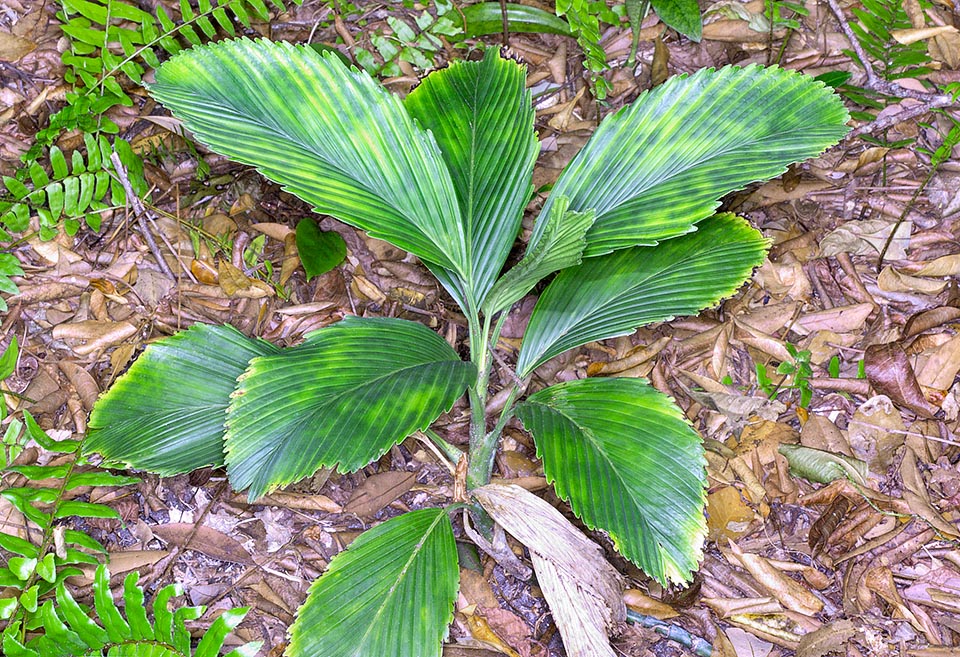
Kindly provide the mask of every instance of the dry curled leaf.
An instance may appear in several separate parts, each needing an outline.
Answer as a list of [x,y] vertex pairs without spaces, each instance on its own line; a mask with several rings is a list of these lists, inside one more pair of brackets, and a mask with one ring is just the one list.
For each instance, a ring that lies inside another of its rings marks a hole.
[[864,367],[867,379],[875,390],[891,399],[895,403],[906,407],[922,417],[932,418],[937,409],[924,398],[911,365],[902,347],[897,342],[868,346],[864,355]]
[[622,597],[623,583],[619,574],[604,558],[601,549],[568,521],[551,505],[520,487],[490,484],[471,492],[493,519],[529,549],[538,582],[549,604],[569,657],[615,657],[607,636],[625,619],[625,607]]

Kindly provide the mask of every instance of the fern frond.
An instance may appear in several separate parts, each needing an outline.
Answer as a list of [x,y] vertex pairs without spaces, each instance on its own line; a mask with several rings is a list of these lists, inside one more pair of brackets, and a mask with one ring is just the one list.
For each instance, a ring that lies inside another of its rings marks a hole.
[[[167,585],[155,595],[153,609],[154,623],[148,621],[142,588],[137,583],[139,575],[135,570],[126,576],[123,587],[125,617],[114,602],[108,567],[102,565],[97,568],[93,584],[95,613],[91,615],[77,603],[63,582],[57,583],[55,604],[50,599],[43,604],[39,615],[43,622],[42,631],[28,640],[20,638],[22,627],[19,621],[10,624],[2,636],[3,653],[9,657],[59,657],[97,655],[108,655],[112,657],[214,657],[220,654],[225,640],[246,615],[248,608],[239,608],[224,612],[209,627],[193,651],[191,637],[184,621],[200,618],[205,607],[180,607],[172,611],[168,606],[168,600],[183,593],[178,584]],[[260,647],[260,642],[251,642],[231,651],[227,657],[252,657]]]

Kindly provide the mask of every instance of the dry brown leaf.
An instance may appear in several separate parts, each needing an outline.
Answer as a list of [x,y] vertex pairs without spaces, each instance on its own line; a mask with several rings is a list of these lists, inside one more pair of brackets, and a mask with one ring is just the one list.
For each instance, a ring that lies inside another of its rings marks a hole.
[[279,285],[284,286],[292,275],[300,265],[300,260],[296,242],[296,237],[295,233],[289,233],[284,240],[284,250],[279,279]]
[[864,323],[875,308],[874,304],[866,303],[839,306],[831,309],[801,315],[793,327],[794,331],[801,335],[805,335],[814,331],[829,330],[841,333],[846,333],[862,330]]
[[721,618],[728,618],[732,616],[746,614],[765,615],[782,613],[785,609],[774,597],[762,597],[758,598],[744,597],[737,598],[705,598],[701,600]]
[[886,395],[877,395],[867,400],[856,410],[848,428],[848,441],[855,456],[867,462],[872,473],[883,473],[892,462],[896,451],[905,441],[905,427],[899,411],[895,407],[891,400]]
[[538,582],[549,604],[569,657],[615,657],[607,635],[625,620],[625,607],[622,597],[623,583],[619,574],[604,558],[601,549],[578,530],[548,503],[519,487],[490,484],[471,492],[492,517],[529,549]]
[[708,540],[719,541],[725,538],[734,540],[745,534],[756,515],[752,508],[744,501],[739,490],[732,486],[725,486],[717,490],[709,493],[707,497],[707,512]]
[[122,342],[136,333],[138,328],[129,322],[103,322],[95,320],[85,320],[85,321],[63,324],[54,327],[52,332],[55,339],[81,340],[85,343],[71,347],[78,355],[84,355],[101,350]]
[[864,366],[866,377],[872,387],[880,393],[887,396],[895,403],[906,407],[922,417],[932,418],[938,410],[925,399],[918,383],[912,367],[902,347],[897,342],[868,346],[864,355]]
[[749,632],[737,627],[726,628],[726,634],[734,648],[737,657],[767,657],[773,651],[774,644],[758,637],[753,633]]
[[941,306],[936,308],[918,313],[910,317],[907,321],[902,332],[904,337],[912,337],[920,334],[926,331],[954,322],[960,318],[960,308],[956,308],[951,306]]
[[789,361],[792,357],[782,341],[774,337],[741,322],[736,318],[734,320],[737,330],[735,334],[735,339],[770,356],[777,361]]
[[344,507],[343,512],[355,514],[362,518],[370,519],[379,511],[410,490],[416,481],[416,476],[413,472],[393,471],[380,472],[365,479],[359,487],[353,491],[349,500]]
[[251,228],[258,231],[279,242],[284,242],[287,235],[294,234],[294,230],[287,224],[265,222],[252,224]]
[[242,271],[226,260],[220,260],[218,267],[218,283],[225,294],[230,297],[261,298],[274,295],[272,288],[263,282],[246,276]]
[[837,653],[846,654],[846,647],[849,641],[857,632],[853,622],[847,619],[841,619],[822,626],[821,628],[802,637],[796,652],[796,657],[823,657],[828,654]]
[[916,376],[917,382],[922,386],[939,390],[947,390],[952,386],[957,374],[960,370],[960,333],[935,349],[926,357]]
[[654,52],[651,67],[651,87],[655,87],[663,83],[669,76],[668,66],[670,59],[670,52],[659,35],[654,39]]
[[522,657],[493,630],[485,617],[479,614],[475,613],[466,615],[467,625],[470,631],[472,638],[488,646],[509,657]]
[[938,277],[947,277],[960,275],[960,254],[941,256],[925,264],[917,270],[912,272],[915,276]]
[[636,589],[627,589],[624,593],[624,601],[626,605],[640,613],[664,620],[676,617],[680,615],[673,607],[651,597]]
[[0,31],[0,62],[15,62],[36,49],[37,45],[34,41],[12,34],[6,31]]
[[952,26],[946,25],[944,26],[937,26],[918,28],[891,30],[890,34],[899,43],[906,45],[933,38],[940,35],[948,33],[957,33],[957,29]]
[[823,609],[823,602],[802,585],[784,574],[766,559],[759,555],[743,552],[734,542],[730,542],[729,546],[737,560],[747,569],[757,582],[788,609],[803,614],[812,616]]
[[848,440],[834,423],[824,416],[815,414],[810,416],[801,429],[800,442],[803,446],[848,456],[853,456]]
[[[196,526],[190,523],[170,523],[152,527],[153,534],[160,539],[184,549],[195,550],[215,559],[250,565],[254,563],[250,554],[237,540],[217,530],[207,526]],[[191,539],[188,545],[187,539]]]
[[[894,227],[894,221],[877,219],[873,220],[847,222],[824,237],[820,243],[820,256],[836,256],[841,253],[878,257]],[[909,246],[913,223],[905,220],[897,229],[895,235],[885,256],[885,260],[906,260],[906,250]]]
[[464,596],[468,603],[475,605],[483,609],[494,609],[499,607],[498,598],[494,593],[487,577],[484,577],[483,574],[467,568],[460,568],[460,594]]
[[900,468],[900,472],[903,484],[903,496],[913,513],[921,517],[945,537],[954,538],[960,538],[960,528],[946,521],[940,512],[934,508],[925,482],[919,470],[915,453],[912,449],[906,448]]
[[945,63],[949,69],[957,70],[960,66],[960,35],[955,31],[953,32],[948,32],[937,35],[928,43],[928,52],[933,59]]
[[59,366],[61,370],[67,377],[77,392],[86,411],[90,412],[100,393],[99,387],[91,374],[75,363],[70,361],[60,361]]
[[[812,292],[812,285],[800,262],[781,262],[773,263],[768,258],[754,274],[754,279],[763,289],[777,299],[788,297],[797,301],[810,299]],[[793,313],[788,313],[787,318],[791,317]]]
[[880,289],[886,292],[901,292],[916,293],[934,296],[940,293],[947,285],[949,281],[935,280],[905,274],[887,266],[882,270],[877,279],[877,284]]
[[[298,493],[282,491],[276,491],[258,499],[257,504],[270,505],[286,508],[294,508],[303,510],[320,511],[328,513],[339,513],[343,511],[341,506],[325,495],[307,495]],[[248,505],[247,494],[236,493],[232,498],[231,503]],[[314,474],[314,481],[318,475]],[[323,473],[321,469],[318,474]]]

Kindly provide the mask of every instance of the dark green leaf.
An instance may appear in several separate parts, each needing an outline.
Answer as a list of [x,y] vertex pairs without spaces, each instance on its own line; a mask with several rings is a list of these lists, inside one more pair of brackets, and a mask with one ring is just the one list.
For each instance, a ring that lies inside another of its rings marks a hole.
[[700,438],[671,399],[639,379],[620,378],[579,380],[558,384],[537,393],[517,407],[517,415],[535,438],[538,456],[543,459],[545,475],[555,486],[558,495],[569,502],[575,513],[591,528],[609,531],[619,552],[661,583],[688,581],[697,565],[706,531],[703,509],[705,498],[705,462]]
[[420,324],[396,319],[362,319],[351,317],[308,335],[306,343],[278,354],[254,359],[240,380],[228,412],[226,441],[227,467],[232,485],[238,489],[248,488],[252,500],[272,489],[307,477],[322,467],[338,466],[343,473],[361,468],[418,429],[426,428],[458,399],[477,376],[475,366],[462,360],[442,338]]
[[[506,3],[508,32],[513,33],[546,33],[572,36],[569,24],[555,14],[532,6],[515,3]],[[464,34],[469,38],[494,34],[501,34],[504,28],[501,2],[480,2],[463,7],[461,14],[464,21]]]
[[[749,183],[780,175],[789,164],[817,155],[846,133],[847,113],[839,97],[821,83],[797,72],[751,65],[745,68],[727,67],[717,71],[706,69],[687,77],[675,77],[645,93],[632,104],[605,119],[579,154],[565,168],[540,214],[547,217],[554,199],[567,196],[573,211],[596,210],[597,220],[587,235],[586,257],[636,245],[648,245],[689,232],[695,223],[713,214],[722,196]],[[548,222],[536,223],[531,243],[536,246]]]
[[581,265],[562,271],[538,300],[525,334],[517,367],[519,376],[524,377],[545,361],[571,348],[593,341],[628,334],[639,326],[697,312],[734,293],[749,276],[753,268],[761,264],[766,252],[767,241],[743,220],[727,213],[700,223],[697,232],[650,247],[624,249],[599,258],[586,258]]
[[346,256],[346,243],[340,235],[333,231],[321,231],[315,220],[311,218],[306,218],[299,221],[296,228],[296,240],[297,250],[308,281],[331,270],[343,262]]
[[364,533],[332,560],[326,573],[313,584],[290,632],[289,657],[350,657],[360,655],[402,657],[441,657],[442,640],[453,617],[453,603],[457,595],[459,575],[455,542],[447,512],[441,509],[422,509],[394,518]]
[[131,367],[95,405],[89,423],[89,433],[84,446],[85,453],[99,452],[109,459],[167,476],[210,465],[223,465],[223,428],[230,396],[236,388],[236,380],[254,357],[279,352],[278,348],[263,341],[248,338],[232,327],[196,324],[186,331],[151,344]]

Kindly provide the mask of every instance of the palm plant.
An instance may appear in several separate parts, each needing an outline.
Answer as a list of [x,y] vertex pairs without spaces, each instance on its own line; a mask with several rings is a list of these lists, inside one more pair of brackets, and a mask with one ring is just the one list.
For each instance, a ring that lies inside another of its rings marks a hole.
[[[639,326],[697,312],[734,293],[763,259],[768,242],[745,219],[715,212],[723,194],[782,173],[787,165],[818,154],[845,134],[848,115],[834,93],[804,75],[776,68],[730,67],[674,78],[604,120],[553,186],[518,264],[502,273],[532,195],[531,176],[539,149],[524,68],[489,49],[481,62],[458,62],[431,74],[402,101],[335,56],[288,44],[236,39],[182,53],[161,66],[150,90],[209,148],[251,166],[316,208],[418,256],[461,308],[468,321],[469,362],[425,326],[396,318],[350,318],[312,333],[298,346],[281,349],[225,326],[196,326],[152,345],[94,408],[85,447],[115,461],[166,475],[223,464],[235,489],[248,489],[251,500],[327,466],[354,472],[419,430],[454,453],[429,426],[466,392],[472,413],[465,480],[467,499],[451,508],[416,510],[380,524],[357,539],[312,586],[291,633],[289,655],[439,655],[458,587],[457,556],[449,510],[467,505],[483,527],[484,508],[510,528],[503,499],[512,495],[489,485],[499,433],[513,416],[532,434],[548,480],[588,527],[606,530],[621,553],[661,583],[687,581],[696,568],[704,537],[704,458],[699,436],[672,400],[639,379],[587,379],[552,385],[518,401],[540,364],[588,342],[629,334]],[[500,417],[485,417],[493,348],[512,305],[555,272],[532,313],[516,362],[516,381]],[[533,547],[538,575],[550,549]],[[578,641],[561,627],[565,642]]]

